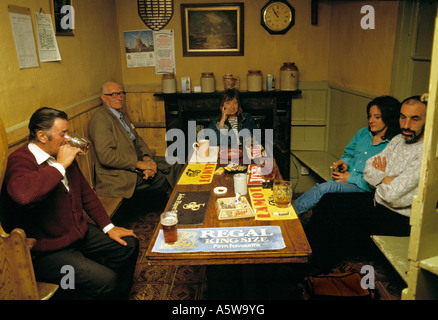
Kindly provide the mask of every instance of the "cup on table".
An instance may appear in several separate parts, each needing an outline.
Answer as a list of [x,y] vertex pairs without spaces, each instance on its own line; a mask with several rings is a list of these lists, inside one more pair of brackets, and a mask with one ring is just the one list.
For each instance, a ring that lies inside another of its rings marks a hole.
[[194,150],[196,151],[199,156],[205,158],[209,157],[209,140],[203,139],[202,140],[198,140],[198,142],[195,142],[193,145]]
[[67,144],[71,145],[71,146],[79,148],[82,150],[78,155],[86,155],[90,149],[91,143],[89,140],[82,136],[74,132],[70,131],[69,130],[65,136],[67,140]]
[[160,215],[160,221],[162,226],[163,232],[164,240],[166,244],[172,244],[176,242],[177,240],[177,227],[178,221],[177,214],[172,212],[165,212]]
[[282,181],[275,181],[273,185],[273,194],[274,202],[277,207],[284,208],[288,207],[290,205],[292,197],[292,186],[290,181],[286,181],[280,180]]
[[234,189],[235,193],[238,193],[242,195],[246,195],[247,193],[247,177],[246,173],[237,173],[239,174],[235,174],[233,178],[234,180]]

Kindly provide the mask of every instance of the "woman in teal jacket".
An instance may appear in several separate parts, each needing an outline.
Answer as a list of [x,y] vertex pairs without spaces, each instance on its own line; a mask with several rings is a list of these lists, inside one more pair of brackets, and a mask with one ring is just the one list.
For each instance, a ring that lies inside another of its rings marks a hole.
[[358,131],[345,149],[341,159],[333,164],[334,171],[330,180],[324,183],[317,184],[292,203],[298,215],[300,215],[315,207],[324,194],[329,193],[372,192],[371,188],[363,177],[363,173],[366,161],[383,150],[391,139],[400,132],[399,120],[400,108],[400,102],[394,98],[389,96],[384,96],[373,99],[367,106],[368,127],[363,128]]

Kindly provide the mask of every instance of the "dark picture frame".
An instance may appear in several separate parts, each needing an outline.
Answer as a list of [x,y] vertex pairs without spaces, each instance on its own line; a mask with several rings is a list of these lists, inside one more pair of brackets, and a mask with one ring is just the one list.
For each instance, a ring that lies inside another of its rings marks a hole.
[[51,8],[51,13],[53,21],[54,27],[54,29],[56,36],[74,36],[74,28],[72,29],[63,29],[61,26],[61,22],[63,18],[64,18],[66,14],[61,12],[62,6],[67,5],[72,6],[72,0],[50,0]]
[[182,37],[183,41],[183,56],[244,56],[244,3],[210,3],[208,4],[181,4]]

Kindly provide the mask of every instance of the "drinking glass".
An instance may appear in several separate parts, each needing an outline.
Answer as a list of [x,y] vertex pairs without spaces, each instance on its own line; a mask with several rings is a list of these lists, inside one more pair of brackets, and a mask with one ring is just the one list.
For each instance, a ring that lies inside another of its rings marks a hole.
[[290,181],[275,181],[273,187],[273,192],[274,202],[276,206],[282,208],[286,208],[290,205],[292,197],[292,186]]
[[177,214],[173,212],[165,212],[160,215],[160,219],[163,231],[164,241],[168,244],[172,244],[176,242],[177,240],[177,227],[178,221]]
[[70,145],[74,147],[80,148],[82,151],[77,154],[81,155],[86,155],[90,149],[91,143],[89,140],[82,136],[74,132],[70,131],[68,131],[65,137],[68,139],[67,142]]

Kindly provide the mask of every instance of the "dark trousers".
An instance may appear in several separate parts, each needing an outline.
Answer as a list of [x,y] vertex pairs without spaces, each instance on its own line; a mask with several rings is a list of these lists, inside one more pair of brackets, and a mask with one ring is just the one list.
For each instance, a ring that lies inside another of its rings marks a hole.
[[178,164],[168,165],[164,157],[157,156],[153,158],[157,165],[157,172],[152,179],[144,180],[142,175],[138,174],[136,187],[135,191],[136,193],[145,191],[150,192],[154,191],[159,192],[166,194],[168,200],[169,199],[174,186],[177,182],[182,171],[182,166]]
[[325,270],[331,267],[336,263],[347,257],[353,257],[374,258],[376,254],[380,254],[369,235],[410,236],[409,218],[401,215],[379,204],[374,205],[374,193],[348,193],[340,194],[334,193],[324,195],[312,212],[312,216],[305,229],[306,234],[312,249],[312,261],[314,265]]
[[[53,252],[33,254],[33,264],[37,280],[53,283],[60,284],[57,294],[60,298],[83,299],[128,299],[132,285],[132,280],[139,249],[138,240],[132,236],[123,238],[129,244],[125,246],[121,245],[105,234],[94,224],[89,224],[87,233],[83,239],[62,250]],[[74,289],[69,288],[72,281],[66,281],[68,276],[71,276],[70,270],[74,270]],[[62,272],[63,266],[67,266],[67,271]]]

